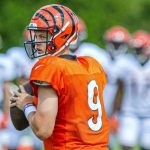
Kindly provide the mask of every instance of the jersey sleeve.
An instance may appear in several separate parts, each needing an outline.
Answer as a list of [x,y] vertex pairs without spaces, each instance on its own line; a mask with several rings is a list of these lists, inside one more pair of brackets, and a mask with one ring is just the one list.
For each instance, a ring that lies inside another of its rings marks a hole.
[[[60,95],[61,92],[64,87],[62,71],[61,72],[61,68],[57,63],[53,63],[50,61],[47,63],[38,62],[37,65],[36,63],[32,70],[30,78],[30,82],[33,84],[37,83],[42,83],[49,85],[56,90],[58,95]],[[37,87],[39,84],[36,84]],[[41,85],[43,84],[40,84]]]

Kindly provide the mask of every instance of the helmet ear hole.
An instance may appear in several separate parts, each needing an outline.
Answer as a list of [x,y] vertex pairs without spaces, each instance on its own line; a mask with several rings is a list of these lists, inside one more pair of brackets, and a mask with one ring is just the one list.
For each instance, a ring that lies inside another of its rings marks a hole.
[[56,50],[56,46],[54,45],[53,44],[51,48],[53,51]]
[[55,33],[59,32],[60,29],[59,28],[55,26],[53,30],[54,34]]
[[64,38],[68,37],[69,34],[68,34],[61,36],[62,39],[66,39]]
[[56,46],[54,44],[50,46],[48,46],[47,51],[48,49],[48,53],[52,54],[56,52]]

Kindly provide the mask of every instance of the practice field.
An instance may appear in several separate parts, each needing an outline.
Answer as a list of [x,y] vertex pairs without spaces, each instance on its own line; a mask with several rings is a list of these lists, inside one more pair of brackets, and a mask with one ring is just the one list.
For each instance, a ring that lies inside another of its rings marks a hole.
[[[119,144],[120,143],[116,143],[113,149],[114,150],[122,150]],[[140,150],[138,145],[136,146],[135,147],[133,150]]]

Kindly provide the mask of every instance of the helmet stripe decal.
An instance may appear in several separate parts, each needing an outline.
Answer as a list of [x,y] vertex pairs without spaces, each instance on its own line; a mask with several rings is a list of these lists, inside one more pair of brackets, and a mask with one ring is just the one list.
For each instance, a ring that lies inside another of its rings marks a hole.
[[62,22],[62,26],[64,26],[64,14],[61,9],[57,6],[52,6],[53,8],[57,10],[60,14]]
[[48,27],[50,27],[48,22],[46,18],[42,15],[39,13],[37,13],[34,15],[40,18],[46,23]]
[[45,9],[40,9],[42,10],[48,13],[50,13],[48,14],[52,17],[54,24],[55,27],[56,25],[56,21],[53,14],[49,11]]
[[67,13],[71,19],[72,23],[72,31],[70,37],[74,34],[75,28],[75,22],[71,15],[70,15],[66,9],[62,6],[62,7]]

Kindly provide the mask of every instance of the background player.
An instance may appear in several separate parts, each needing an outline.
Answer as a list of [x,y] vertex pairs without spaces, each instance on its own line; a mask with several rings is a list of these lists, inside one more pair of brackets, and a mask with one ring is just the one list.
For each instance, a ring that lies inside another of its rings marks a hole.
[[146,53],[149,41],[149,34],[144,31],[138,31],[133,34],[129,43],[132,51],[133,51],[133,55],[130,55],[120,59],[120,61],[118,61],[118,67],[120,67],[120,78],[122,79],[123,83],[123,93],[121,109],[121,118],[119,134],[119,139],[122,146],[124,150],[129,150],[133,148],[139,141],[141,149],[142,150],[149,150],[150,148],[149,138],[150,136],[149,125],[150,127],[150,115],[149,117],[150,111],[149,113],[150,108],[149,97],[150,97],[149,92],[150,94],[149,86],[150,80],[149,75],[150,69],[149,64],[149,59]]
[[108,52],[107,60],[107,64],[104,65],[104,69],[106,73],[108,81],[108,82],[104,90],[105,108],[106,106],[107,115],[109,116],[111,125],[111,131],[112,131],[110,135],[110,143],[109,145],[111,150],[114,146],[114,145],[116,142],[114,135],[116,135],[119,126],[118,113],[115,111],[118,104],[115,103],[116,99],[119,95],[117,95],[118,85],[119,84],[120,84],[117,79],[117,72],[120,71],[117,67],[116,63],[119,58],[123,56],[124,56],[128,49],[129,34],[128,30],[125,27],[117,25],[110,28],[105,32],[104,37],[106,51]]
[[14,64],[13,63],[10,59],[6,54],[0,54],[0,73],[1,71],[0,78],[0,149],[8,148],[5,146],[8,146],[7,136],[7,132],[9,113],[9,103],[8,105],[9,100],[9,96],[7,92],[9,86],[12,80],[14,80],[16,77],[16,73],[14,72],[15,68]]

